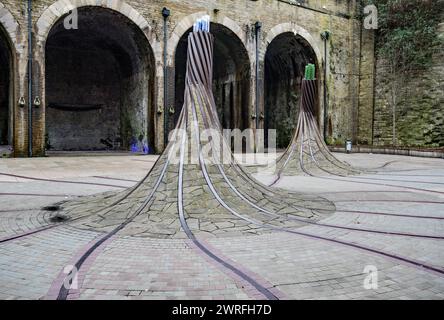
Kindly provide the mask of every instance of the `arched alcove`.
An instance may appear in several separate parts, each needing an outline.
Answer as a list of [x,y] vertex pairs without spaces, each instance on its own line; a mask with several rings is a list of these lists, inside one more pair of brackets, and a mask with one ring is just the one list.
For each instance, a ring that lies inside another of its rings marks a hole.
[[[307,63],[312,63],[316,65],[316,78],[319,78],[319,67],[315,52],[308,42],[301,36],[292,32],[283,32],[275,37],[268,45],[265,56],[265,69],[264,84],[265,92],[264,96],[265,116],[264,123],[266,138],[267,142],[267,133],[270,128],[276,130],[277,144],[277,148],[285,148],[289,143],[296,127],[299,112],[300,90],[301,81],[304,76],[305,67]],[[319,99],[317,100],[316,118],[319,117]]]
[[155,65],[152,49],[146,37],[137,25],[124,15],[114,10],[95,6],[77,7],[78,19],[78,29],[64,29],[64,17],[60,18],[50,29],[46,42],[46,130],[47,148],[58,150],[129,150],[133,144],[141,145],[148,144],[152,151],[154,147],[154,89]]
[[11,51],[10,44],[5,31],[0,24],[0,145],[12,145],[12,126],[13,121],[12,119],[13,115],[12,100],[12,67]]
[[[233,129],[235,128],[244,129],[249,126],[248,116],[249,112],[250,80],[250,63],[248,53],[243,43],[234,32],[222,24],[216,23],[211,23],[211,33],[215,36],[214,49],[213,84],[213,91],[220,121],[223,128]],[[191,30],[190,28],[181,37],[177,45],[174,58],[175,64],[175,119],[174,124],[176,122],[183,104],[183,99],[185,83],[185,71],[187,55],[188,35]]]

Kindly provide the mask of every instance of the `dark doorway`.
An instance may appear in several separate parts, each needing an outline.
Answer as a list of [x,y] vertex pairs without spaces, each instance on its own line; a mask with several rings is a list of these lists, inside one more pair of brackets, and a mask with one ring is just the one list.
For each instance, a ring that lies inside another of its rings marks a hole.
[[[231,129],[238,128],[242,130],[249,127],[249,113],[250,77],[250,63],[247,51],[239,38],[230,30],[221,24],[211,23],[211,32],[215,38],[214,46],[213,83],[213,92],[217,108],[219,119],[223,128]],[[183,105],[183,99],[185,84],[185,75],[187,54],[188,36],[190,28],[181,38],[177,46],[175,54],[175,110],[174,123],[170,123],[170,129],[172,129],[178,118]]]
[[49,34],[46,45],[46,148],[56,150],[127,150],[147,145],[154,151],[154,73],[155,67],[153,54],[148,41],[140,29],[126,17],[121,14],[108,9],[95,7],[83,7],[78,9],[78,29],[64,29],[63,18],[54,25]]
[[12,145],[12,119],[11,96],[11,91],[12,87],[11,82],[11,62],[11,52],[8,40],[0,25],[0,145]]
[[[268,141],[267,134],[269,129],[276,129],[276,143],[278,148],[286,148],[290,142],[296,127],[299,111],[300,91],[301,81],[304,76],[305,68],[306,64],[311,63],[316,64],[316,57],[313,50],[307,41],[291,32],[287,32],[277,36],[268,46],[265,58],[265,94],[264,98],[265,110],[265,117],[264,122],[266,143]],[[317,79],[320,71],[318,65],[316,65],[316,77]],[[316,111],[316,116],[319,117],[319,110]],[[319,103],[317,103],[317,109],[319,108]]]

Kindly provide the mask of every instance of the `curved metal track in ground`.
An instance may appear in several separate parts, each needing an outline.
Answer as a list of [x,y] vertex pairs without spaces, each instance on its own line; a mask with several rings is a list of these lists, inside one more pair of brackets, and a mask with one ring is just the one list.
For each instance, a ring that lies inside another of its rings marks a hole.
[[[417,267],[421,267],[425,270],[444,274],[444,270],[430,265],[391,253],[349,242],[321,236],[312,233],[304,232],[286,228],[277,227],[251,218],[241,214],[235,209],[223,200],[222,196],[218,192],[207,170],[206,165],[199,147],[199,158],[200,168],[207,185],[215,198],[223,207],[237,217],[248,222],[274,231],[285,232],[314,239],[327,241],[366,251],[382,256],[394,259]],[[195,237],[187,223],[185,215],[186,214],[183,201],[184,137],[182,136],[180,147],[180,156],[178,186],[178,197],[177,202],[179,218],[182,228],[187,236],[196,246],[200,250],[210,258],[217,262],[218,264],[236,274],[251,285],[266,298],[271,299],[277,298],[275,294],[267,288],[259,283],[237,267],[229,263],[217,255]],[[75,266],[80,270],[82,266],[91,256],[94,251],[105,246],[110,239],[131,222],[150,204],[154,194],[159,186],[165,174],[168,163],[168,158],[165,162],[163,169],[149,195],[133,214],[117,227],[105,235],[93,241],[89,249],[82,253],[80,258],[75,262]],[[303,220],[302,223],[310,223],[304,219],[293,217],[285,217],[272,212],[261,207],[255,204],[232,184],[229,178],[224,171],[223,167],[219,165],[219,172],[235,194],[252,207],[268,215],[272,215],[282,218]],[[59,283],[58,299],[67,299],[69,291]],[[338,227],[330,225],[321,224],[311,221],[312,224],[320,225],[326,227]],[[193,117],[196,118],[196,106],[192,104]],[[358,229],[353,231],[371,232],[368,230]],[[187,119],[187,114],[180,117]],[[196,136],[197,141],[199,146],[199,136]],[[206,110],[201,111],[203,116]],[[196,122],[193,124],[199,129]],[[339,227],[349,229],[347,227],[339,226]],[[135,186],[130,193],[136,189]],[[176,141],[172,145],[176,145]]]
[[[305,168],[303,158],[306,154],[318,169],[332,176],[345,177],[349,176],[349,173],[359,173],[359,171],[354,169],[349,165],[338,160],[330,152],[321,137],[314,115],[314,108],[315,86],[313,81],[307,80],[303,80],[302,87],[302,96],[300,106],[301,108],[295,133],[290,144],[282,155],[275,161],[278,165],[285,159],[284,163],[280,166],[275,179],[269,186],[275,185],[280,179],[289,162],[294,161],[293,157],[298,143],[300,143],[300,147],[298,159],[300,169],[306,174],[318,178],[349,182],[400,188],[433,193],[444,194],[444,192],[422,188],[385,183],[367,182],[352,180],[356,179],[395,182],[393,181],[406,182],[411,182],[423,184],[432,184],[443,185],[444,183],[438,182],[426,182],[406,180],[398,180],[355,176],[344,179],[316,175]],[[323,161],[337,170],[342,173],[337,173],[323,165],[316,157],[315,153],[320,154]],[[307,145],[309,152],[305,151],[305,145]]]
[[[308,237],[320,239],[333,242],[360,249],[375,253],[387,257],[393,258],[400,261],[406,262],[412,265],[424,267],[425,269],[443,274],[444,272],[443,270],[434,266],[428,265],[422,262],[415,261],[415,260],[404,257],[399,256],[395,254],[356,244],[344,241],[329,238],[303,232],[300,232],[292,230],[281,230],[280,231],[290,232],[296,234],[303,235]],[[237,216],[242,216],[237,213],[230,210],[227,204],[221,203],[228,209]],[[251,222],[251,219],[247,218],[247,221]],[[264,226],[262,223],[261,225],[265,227],[269,227],[271,226]],[[271,228],[276,229],[280,228],[271,227]],[[262,210],[263,212],[267,212],[266,210]],[[223,178],[226,178],[225,174]],[[223,201],[219,196],[219,199]],[[377,212],[373,214],[378,214]],[[434,216],[430,218],[435,218]],[[252,206],[256,207],[255,205]]]
[[[428,271],[439,273],[440,275],[444,275],[444,269],[442,269],[426,263],[405,257],[400,256],[393,253],[350,242],[339,240],[310,233],[293,230],[285,229],[265,224],[250,218],[244,216],[240,214],[233,209],[226,203],[222,199],[215,189],[211,182],[209,176],[207,182],[210,188],[216,198],[221,204],[223,206],[233,214],[238,217],[244,220],[268,229],[294,234],[307,237],[314,239],[323,240],[334,243],[343,245],[368,252],[374,253],[381,256],[386,257],[400,261],[416,267],[421,267]],[[205,164],[203,161],[201,164],[202,168],[205,168]]]
[[[315,238],[334,242],[376,253],[388,257],[403,261],[413,265],[422,267],[430,271],[437,272],[440,274],[444,274],[444,270],[440,268],[422,263],[409,258],[399,256],[391,253],[360,245],[343,241],[320,236],[303,232],[293,231],[289,231],[291,232]],[[323,179],[329,179],[341,181],[346,181],[364,184],[370,184],[386,186],[427,192],[444,194],[444,192],[405,186],[366,182],[328,177],[318,176],[311,173],[306,170],[303,163],[304,145],[305,141],[304,136],[304,130],[301,130],[301,143],[299,155],[299,164],[303,172],[311,176]],[[288,158],[285,161],[283,168],[278,172],[277,177],[270,185],[271,186],[275,185],[280,180],[283,169],[287,164],[293,154],[296,147],[296,143],[292,143],[287,149],[286,151],[278,160],[282,160],[285,155],[289,152]],[[309,135],[308,140],[310,155],[314,164],[323,171],[336,176],[340,176],[342,175],[335,174],[321,167],[314,154],[311,144],[313,140]],[[308,125],[308,133],[312,128],[309,127],[313,120],[311,121],[304,118],[306,120],[301,120],[302,116],[299,117],[297,130],[300,130],[304,125]],[[325,153],[321,146],[320,149],[321,153]],[[295,136],[296,138],[300,132],[295,132]],[[314,128],[314,133],[318,132],[316,128]],[[334,165],[338,166],[337,162],[333,162]],[[315,139],[319,139],[319,135]],[[327,158],[327,154],[323,155]]]
[[444,183],[442,182],[435,182],[425,181],[407,180],[403,180],[385,179],[380,178],[364,177],[356,177],[358,176],[352,178],[356,179],[371,180],[380,181],[405,182],[423,184],[440,185],[444,185]]
[[[444,175],[434,175],[416,174],[410,174],[412,175],[406,174],[390,174],[390,172],[386,172],[388,173],[383,173],[384,175],[391,176],[408,177],[436,177],[440,178],[444,177]],[[420,169],[415,169],[418,170],[422,170]],[[380,174],[382,174],[381,172]]]
[[418,200],[404,200],[384,199],[366,199],[364,200],[336,200],[336,202],[383,202],[405,203],[412,203],[431,204],[444,204],[444,201],[438,201]]
[[[349,227],[329,224],[312,221],[308,219],[299,218],[292,216],[287,216],[288,219],[303,223],[326,227],[342,229],[361,232],[376,233],[381,234],[401,236],[425,238],[443,240],[444,236],[436,236],[416,234],[397,232],[379,230]],[[241,193],[230,181],[217,159],[214,158],[214,152],[213,155],[213,160],[216,164],[224,180],[234,192],[237,196],[241,198],[251,206],[267,215],[275,217],[282,218],[282,215],[270,211],[260,207],[246,197],[249,197]],[[212,128],[212,124],[210,124],[205,111],[205,110],[200,103],[200,110],[206,130]],[[416,218],[444,219],[440,217],[432,217],[412,216],[399,214],[394,216]],[[215,154],[220,154],[217,146],[212,142],[212,148],[216,150]],[[365,212],[361,211],[342,210],[342,212],[359,213],[363,213]],[[388,213],[367,212],[364,213],[373,214],[392,215]],[[197,121],[197,116],[193,114],[195,122]],[[206,99],[210,103],[207,97],[201,97],[201,99]],[[198,126],[194,130],[199,131]],[[198,139],[196,143],[199,143]],[[314,209],[313,207],[308,209]],[[194,108],[193,111],[195,113]]]
[[[183,163],[183,146],[181,146],[181,160],[180,165],[181,171],[179,180],[180,190],[178,201],[178,204],[181,224],[185,232],[197,247],[209,257],[224,267],[235,273],[251,285],[266,298],[271,299],[276,299],[277,297],[269,290],[260,284],[255,280],[237,268],[222,259],[212,252],[193,236],[190,229],[189,229],[183,214],[183,206],[181,194],[183,194],[182,185]],[[111,231],[93,242],[74,264],[78,271],[87,259],[91,256],[93,252],[102,246],[103,247],[107,241],[126,226],[138,216],[151,200],[165,174],[170,156],[168,155],[161,174],[158,178],[156,184],[145,201],[133,214],[122,223]],[[69,293],[69,289],[65,288],[64,284],[59,283],[60,287],[58,292],[57,299],[63,300],[67,298]],[[170,144],[171,152],[176,144],[175,142]],[[58,280],[62,279],[59,274]],[[114,204],[120,202],[118,199]],[[182,126],[179,122],[178,127]],[[137,188],[136,186],[133,190]]]
[[5,237],[0,239],[0,244],[2,244],[8,242],[28,236],[38,233],[48,230],[49,230],[57,226],[58,225],[48,225],[50,226],[46,226],[39,228],[26,232],[10,236]]
[[123,181],[128,182],[132,182],[136,183],[140,181],[139,180],[135,180],[119,178],[112,177],[98,176],[91,176],[94,178],[109,180]]
[[[394,181],[396,180],[378,178],[374,179],[370,177],[356,177],[356,176],[345,178],[346,176],[336,174],[326,169],[321,167],[313,154],[311,152],[311,156],[313,161],[319,169],[329,174],[334,176],[338,176],[338,178],[334,178],[330,176],[322,176],[316,175],[312,173],[305,169],[302,158],[303,154],[303,147],[304,143],[303,138],[303,134],[302,132],[301,147],[300,156],[299,160],[301,168],[303,172],[310,176],[321,179],[331,180],[354,183],[370,185],[377,185],[396,188],[425,192],[441,194],[444,194],[444,192],[440,191],[401,185],[392,184],[384,183],[370,182],[351,180],[352,179],[360,179],[380,181]],[[276,179],[269,185],[270,187],[275,185],[279,182],[282,177],[282,171],[277,174]],[[444,183],[428,183],[431,184],[438,184],[442,185]],[[311,151],[311,145],[309,141],[309,148]],[[426,182],[422,182],[423,184],[427,184]],[[291,159],[289,157],[287,160]],[[416,183],[421,183],[420,181]],[[399,180],[397,181],[404,182]],[[410,181],[413,182],[417,181]]]
[[102,186],[118,188],[127,188],[127,186],[108,184],[90,182],[74,181],[64,180],[54,179],[42,178],[32,177],[21,175],[12,174],[8,173],[4,173],[0,172],[0,175],[6,176],[23,179],[39,181],[50,182],[62,183],[71,184],[92,185],[97,186]]
[[[47,225],[36,229],[27,231],[22,233],[9,236],[0,239],[0,244],[8,242],[14,240],[22,238],[38,233],[58,227],[64,226],[73,222],[78,222],[89,217],[90,215],[95,214],[99,214],[106,215],[110,210],[114,206],[120,203],[126,199],[140,186],[144,183],[149,176],[155,166],[161,157],[159,157],[155,162],[153,166],[145,176],[135,185],[123,191],[123,195],[119,197],[117,195],[117,199],[108,205],[98,210],[73,219],[71,219],[65,222],[60,222],[56,224]],[[36,194],[9,193],[6,195],[24,195],[35,196]],[[54,182],[61,182],[56,180],[45,179],[45,181]],[[34,180],[42,180],[39,178],[28,178]],[[47,195],[43,195],[37,194],[37,196],[49,196]],[[59,196],[57,195],[49,195],[52,196]],[[17,177],[23,177],[22,175]],[[62,196],[67,196],[65,195],[59,195]]]
[[[180,161],[178,183],[178,209],[179,217],[182,228],[188,237],[194,244],[199,249],[210,258],[225,268],[233,272],[251,285],[267,299],[275,300],[278,299],[269,289],[262,285],[238,268],[217,256],[197,239],[194,235],[186,222],[185,213],[183,202],[183,181],[184,151],[186,139],[185,138],[187,131],[183,130],[181,139],[180,154]],[[195,100],[192,98],[193,94],[199,95],[202,91],[211,89],[203,87],[202,83],[211,83],[207,79],[203,79],[205,74],[210,76],[210,71],[212,67],[211,58],[208,58],[205,61],[197,59],[188,64],[188,71],[185,102],[182,112],[186,123],[186,127],[188,127],[188,109],[191,108],[193,119],[193,126],[195,126],[196,139],[199,161],[203,175],[210,189],[214,186],[208,184],[209,177],[205,167],[200,148],[201,141],[199,137],[195,104]],[[213,42],[212,36],[207,33],[192,33],[189,37],[189,52],[188,59],[195,59],[200,53],[196,50],[202,51],[202,47],[206,48],[203,52],[205,56],[210,57],[211,47],[207,45]],[[192,87],[199,87],[196,92],[192,92]],[[201,99],[199,105],[202,105],[203,101]],[[207,43],[206,47],[203,42]]]
[[[195,237],[188,226],[184,215],[183,196],[183,180],[184,150],[186,130],[184,130],[180,145],[180,157],[178,183],[178,198],[177,203],[180,223],[185,233],[194,244],[200,250],[210,258],[217,262],[218,264],[232,272],[254,287],[258,292],[268,299],[278,299],[271,291],[238,268],[229,263],[217,255]],[[95,241],[81,256],[75,263],[75,267],[79,270],[83,263],[90,257],[92,253],[100,247],[105,245],[105,242],[126,226],[138,216],[151,200],[164,177],[167,168],[170,155],[168,155],[161,173],[157,180],[156,184],[142,206],[141,206],[123,223],[104,236]],[[68,297],[69,291],[64,285],[61,285],[58,294],[58,299],[65,299]],[[180,128],[182,123],[187,127],[187,123],[183,121],[187,116],[187,108],[184,108],[181,116],[181,121],[178,126]],[[169,145],[172,152],[177,144],[177,142],[175,141]],[[59,275],[58,279],[61,279]]]
[[[441,191],[419,188],[408,186],[395,185],[391,184],[381,183],[370,182],[358,181],[348,179],[336,178],[324,176],[319,176],[311,174],[310,175],[316,178],[322,179],[339,181],[346,182],[362,184],[371,185],[378,185],[382,186],[400,188],[410,190],[425,192],[437,194],[444,194],[443,190]],[[352,177],[355,178],[357,177]]]
[[400,217],[410,218],[419,219],[425,219],[440,220],[444,220],[444,216],[424,216],[418,215],[402,214],[386,212],[363,211],[359,210],[352,210],[340,209],[335,212],[340,213],[356,213],[360,214],[379,215],[387,216]]
[[[249,222],[261,225],[262,227],[269,228],[280,231],[288,232],[301,235],[307,236],[312,238],[316,238],[341,244],[357,248],[376,253],[399,260],[410,263],[416,266],[423,266],[425,269],[440,272],[438,268],[424,264],[424,263],[415,261],[407,258],[398,256],[394,254],[385,252],[371,248],[358,245],[338,240],[307,233],[290,230],[283,230],[279,228],[267,226],[253,220],[246,218]],[[128,222],[123,224],[114,230],[116,232],[112,232],[98,240],[95,246],[90,250],[83,255],[83,259],[79,260],[77,264],[81,266],[81,263],[98,247],[105,241],[124,227]],[[46,230],[53,227],[58,226],[58,225],[42,228],[38,230],[29,232],[25,235],[35,234],[34,233]],[[238,216],[245,220],[245,217],[240,215]],[[264,213],[268,210],[263,209]],[[63,292],[61,297],[64,296]],[[19,237],[13,237],[14,239]],[[209,256],[214,259],[211,255]],[[220,263],[217,259],[215,260]],[[248,201],[250,204],[252,202]]]
[[[260,226],[266,228],[278,231],[290,233],[316,239],[323,240],[339,244],[373,253],[400,261],[414,266],[423,268],[428,271],[436,272],[444,276],[444,269],[439,268],[420,261],[397,255],[393,253],[345,241],[325,237],[310,233],[286,229],[268,225],[242,215],[237,212],[226,203],[223,200],[217,192],[215,188],[212,184],[211,179],[206,172],[206,167],[205,163],[201,158],[201,153],[199,152],[201,166],[208,185],[211,191],[218,201],[223,206],[233,214],[238,217],[246,221]],[[256,208],[258,207],[249,201],[245,201]],[[220,165],[219,166],[225,179],[226,177]],[[265,209],[260,210],[265,213],[270,213]],[[233,185],[227,180],[225,181],[231,186]],[[236,195],[242,196],[237,190]],[[317,223],[313,222],[311,223],[315,224]],[[440,240],[443,237],[439,237]]]
[[[183,169],[185,137],[186,132],[184,132],[182,138],[180,157],[180,164],[178,184],[178,209],[181,226],[188,237],[196,246],[199,249],[210,258],[229,270],[235,273],[251,285],[267,299],[275,300],[278,299],[269,289],[263,286],[239,269],[217,256],[197,239],[192,232],[187,224],[184,212],[183,197]],[[200,150],[199,141],[199,137],[197,137],[197,146],[199,154],[199,161],[202,168],[203,161]],[[208,183],[208,172],[203,171],[204,177]],[[193,103],[193,116],[195,120],[197,120],[194,113],[195,109]]]
[[[303,235],[314,238],[321,239],[334,242],[339,243],[379,254],[397,259],[405,262],[409,262],[417,266],[422,265],[426,266],[426,269],[437,271],[438,269],[432,266],[428,266],[420,262],[413,261],[413,260],[402,257],[397,256],[393,254],[354,244],[349,243],[342,241],[312,234],[279,228],[262,223],[241,215],[228,206],[218,195],[213,185],[212,191],[225,208],[240,218],[251,223],[258,225],[265,228],[269,228],[274,230],[279,231],[289,232],[294,234]],[[107,236],[100,238],[92,248],[85,253],[82,257],[77,263],[77,266],[80,262],[80,266],[87,257],[104,242],[111,237],[129,223],[131,221],[127,221],[114,230],[116,232],[110,232]],[[202,170],[205,170],[204,175],[206,178],[208,184],[212,186],[211,179],[206,172],[206,169],[203,162]],[[187,225],[183,223],[184,220],[186,224],[186,221],[184,217],[181,219],[184,230],[189,229]],[[220,263],[221,260],[216,258],[210,254],[209,256],[214,259]],[[264,208],[262,212],[267,212]],[[225,178],[227,178],[227,182],[229,181],[225,174]],[[252,202],[248,201],[251,206]],[[203,250],[207,255],[209,254]],[[245,196],[243,199],[246,200]],[[63,298],[63,291],[62,296]]]
[[2,193],[4,192],[0,193],[0,196],[26,196],[45,197],[77,197],[77,195],[58,194],[50,194],[32,193]]
[[[93,242],[93,244],[89,247],[87,251],[83,253],[79,259],[74,263],[75,268],[80,271],[82,266],[86,260],[90,257],[93,252],[103,245],[108,240],[135,219],[142,211],[148,205],[161,182],[165,174],[169,161],[168,162],[169,157],[167,157],[163,166],[161,173],[157,179],[153,189],[145,200],[131,216],[127,218],[124,222],[120,224],[110,232],[101,237]],[[60,288],[58,293],[57,300],[66,300],[69,293],[69,289],[65,287],[64,282],[60,284]],[[170,149],[173,150],[173,148]]]

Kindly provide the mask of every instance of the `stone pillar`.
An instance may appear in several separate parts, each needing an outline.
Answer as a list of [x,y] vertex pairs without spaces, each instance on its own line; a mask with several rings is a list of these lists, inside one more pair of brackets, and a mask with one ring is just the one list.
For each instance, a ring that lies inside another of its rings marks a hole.
[[[12,136],[13,156],[18,157],[26,157],[28,154],[28,140],[27,119],[28,117],[27,106],[27,41],[26,32],[19,24],[9,10],[4,4],[0,3],[0,24],[5,33],[5,38],[9,45],[10,55],[10,92],[9,105],[12,121],[10,125]],[[20,99],[25,104],[19,104]]]
[[155,147],[156,153],[160,153],[164,150],[165,146],[164,139],[164,127],[165,115],[168,110],[164,110],[164,75],[163,64],[162,60],[156,60],[156,72],[154,94],[155,118]]
[[264,97],[264,90],[265,92],[264,83],[264,59],[263,59],[259,61],[259,74],[257,78],[258,83],[257,86],[258,92],[257,96],[258,102],[258,114],[256,115],[258,118],[258,129],[263,129],[264,127],[264,118],[260,116],[265,114]]
[[[12,81],[13,89],[11,106],[13,107],[13,157],[28,157],[28,131],[27,92],[27,76],[26,72],[27,68],[27,46],[24,44],[19,44],[17,50],[12,54],[13,58],[12,71]],[[25,104],[23,105],[19,104],[19,100],[23,100]]]
[[33,156],[45,156],[45,133],[46,129],[45,116],[46,105],[45,82],[45,49],[44,42],[39,42],[34,44],[33,57],[33,69],[32,73],[33,79],[33,95],[32,100],[34,101],[37,97],[40,101],[40,105],[38,106],[33,103],[32,110],[32,128],[33,132],[32,139],[32,150]]

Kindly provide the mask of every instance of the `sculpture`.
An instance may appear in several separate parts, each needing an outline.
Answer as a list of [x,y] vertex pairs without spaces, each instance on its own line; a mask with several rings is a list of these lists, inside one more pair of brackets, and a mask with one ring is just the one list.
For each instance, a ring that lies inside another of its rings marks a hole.
[[327,174],[331,175],[346,176],[354,174],[359,174],[361,170],[353,167],[346,163],[339,160],[332,154],[323,140],[317,122],[315,115],[316,84],[315,75],[315,69],[314,65],[310,64],[306,66],[305,77],[302,81],[300,110],[296,129],[290,144],[282,155],[277,159],[276,166],[276,177],[272,184],[273,185],[279,180],[281,176],[302,174],[313,175]]
[[[226,144],[223,138],[211,88],[213,61],[213,37],[209,32],[209,21],[204,19],[195,30],[189,34],[186,82],[184,102],[177,126],[165,150],[145,177],[133,187],[122,192],[102,194],[81,198],[61,204],[62,211],[76,227],[104,231],[103,235],[96,239],[86,254],[80,258],[75,266],[80,269],[82,264],[95,249],[108,243],[115,234],[159,238],[188,238],[195,246],[217,262],[221,263],[220,259],[204,244],[203,239],[210,237],[221,237],[235,235],[251,235],[303,226],[306,221],[316,221],[335,209],[327,199],[308,195],[300,195],[277,189],[273,189],[257,182],[237,164],[229,148],[221,147],[229,152],[228,162],[220,162],[215,156],[220,150],[219,142]],[[208,154],[202,153],[202,143],[209,141],[214,149]],[[203,139],[201,133],[205,128],[213,133],[212,137]],[[59,298],[66,298],[66,289],[60,288]],[[235,270],[224,262],[222,266]],[[241,275],[255,286],[254,281]],[[191,161],[196,154],[197,162]]]

